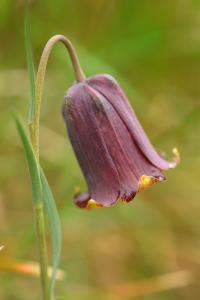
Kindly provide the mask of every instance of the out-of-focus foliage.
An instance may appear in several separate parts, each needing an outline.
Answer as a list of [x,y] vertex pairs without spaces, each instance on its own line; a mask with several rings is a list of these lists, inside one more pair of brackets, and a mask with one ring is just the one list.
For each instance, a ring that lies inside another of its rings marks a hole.
[[[200,203],[199,199],[200,147],[200,84],[200,1],[171,1],[75,0],[45,1],[31,1],[31,23],[34,58],[37,64],[44,44],[51,35],[59,33],[67,35],[76,46],[83,68],[88,76],[96,73],[107,72],[115,76],[124,88],[147,133],[156,147],[170,154],[171,148],[177,146],[180,150],[182,161],[178,168],[167,173],[168,181],[142,193],[130,205],[121,204],[109,209],[99,209],[89,212],[77,209],[72,202],[75,187],[79,186],[84,190],[85,184],[67,137],[61,113],[63,95],[74,79],[70,62],[63,45],[57,45],[51,57],[46,80],[42,107],[41,148],[41,163],[48,177],[56,198],[61,217],[63,242],[61,268],[67,272],[66,279],[58,284],[58,299],[69,298],[78,300],[103,299],[135,299],[135,293],[123,294],[123,285],[127,282],[132,285],[137,281],[143,281],[148,291],[148,279],[179,270],[186,270],[192,274],[193,280],[176,289],[167,289],[158,293],[149,291],[145,296],[141,295],[138,299],[159,300],[185,300],[198,299],[200,295]],[[0,253],[0,269],[6,258],[25,260],[37,260],[32,213],[31,193],[24,155],[11,114],[13,110],[19,111],[22,115],[27,116],[28,95],[28,79],[23,34],[23,1],[0,0],[0,141],[0,244],[5,246]],[[39,298],[39,284],[37,280],[17,274],[1,272],[0,277],[0,300],[30,300]]]

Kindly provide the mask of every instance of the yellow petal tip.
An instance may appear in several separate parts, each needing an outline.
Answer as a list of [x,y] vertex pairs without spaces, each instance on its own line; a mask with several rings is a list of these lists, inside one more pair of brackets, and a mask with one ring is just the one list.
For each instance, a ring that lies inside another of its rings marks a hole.
[[103,206],[95,201],[96,200],[90,199],[87,204],[87,207],[86,208],[88,209],[99,208]]
[[139,180],[138,186],[139,184],[138,192],[139,192],[146,189],[151,187],[152,186],[156,183],[165,180],[162,178],[157,178],[152,176],[142,175]]
[[174,158],[177,163],[181,162],[180,161],[180,154],[178,148],[177,149],[176,147],[172,149],[172,153],[174,154],[175,158]]

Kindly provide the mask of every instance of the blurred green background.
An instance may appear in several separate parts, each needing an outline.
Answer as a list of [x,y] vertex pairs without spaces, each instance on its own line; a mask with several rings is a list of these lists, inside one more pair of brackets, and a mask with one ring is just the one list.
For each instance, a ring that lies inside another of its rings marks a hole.
[[[43,48],[48,38],[57,33],[64,34],[70,38],[76,47],[83,69],[88,76],[98,73],[109,73],[116,77],[126,92],[139,118],[155,147],[163,150],[170,155],[172,147],[177,146],[181,154],[181,165],[167,173],[168,181],[142,193],[130,204],[120,204],[108,209],[97,209],[89,212],[76,208],[73,202],[74,189],[79,186],[86,191],[85,183],[69,143],[61,113],[61,107],[64,93],[74,80],[72,68],[66,51],[62,45],[57,45],[54,49],[48,67],[43,98],[41,122],[41,161],[53,190],[61,216],[63,241],[61,267],[67,274],[65,280],[57,284],[57,299],[95,300],[129,300],[133,299],[156,300],[200,300],[200,187],[199,183],[200,161],[200,101],[200,1],[196,0],[143,1],[129,0],[82,0],[36,1],[32,0],[30,5],[32,38],[35,64],[37,65]],[[6,245],[0,253],[0,300],[26,300],[39,299],[40,287],[39,280],[18,274],[1,271],[4,259],[31,260],[37,261],[37,252],[32,212],[32,203],[27,168],[23,150],[11,114],[14,109],[26,118],[28,105],[28,77],[27,73],[23,31],[23,0],[0,0],[0,184],[0,245]],[[156,278],[164,274],[172,274],[167,277]],[[48,235],[49,251],[50,253],[50,240]]]

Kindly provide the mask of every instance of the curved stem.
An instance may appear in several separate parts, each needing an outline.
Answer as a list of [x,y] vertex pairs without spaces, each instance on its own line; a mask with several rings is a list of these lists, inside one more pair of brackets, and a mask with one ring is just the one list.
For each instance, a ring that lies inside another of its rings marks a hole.
[[37,159],[39,160],[39,126],[40,110],[42,93],[46,69],[49,56],[53,47],[57,42],[61,42],[64,44],[68,51],[71,59],[77,81],[82,82],[86,81],[85,80],[85,76],[80,66],[80,64],[74,48],[72,44],[65,36],[61,35],[56,35],[51,38],[48,41],[44,48],[40,61],[36,78],[35,87],[35,114],[33,122],[30,125],[31,136],[33,144],[33,147],[35,151]]
[[[42,54],[40,60],[35,83],[35,112],[34,117],[32,121],[29,125],[31,139],[34,151],[38,162],[39,162],[39,128],[40,112],[42,93],[44,81],[48,59],[54,45],[58,42],[62,42],[68,50],[72,63],[77,81],[82,82],[85,80],[85,76],[80,66],[79,61],[74,48],[70,41],[66,37],[62,35],[56,35],[49,39],[49,40],[45,46]],[[42,287],[43,296],[43,300],[49,300],[50,295],[49,292],[49,284],[47,270],[48,265],[47,258],[46,236],[45,232],[44,209],[42,203],[39,207],[35,207],[36,224],[38,243],[40,262],[40,275]]]

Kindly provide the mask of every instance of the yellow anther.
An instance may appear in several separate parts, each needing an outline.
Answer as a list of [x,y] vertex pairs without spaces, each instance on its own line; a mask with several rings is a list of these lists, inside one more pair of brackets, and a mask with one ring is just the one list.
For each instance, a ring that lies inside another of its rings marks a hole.
[[74,193],[75,195],[79,195],[81,190],[80,191],[80,187],[78,186],[76,186],[75,189]]
[[178,148],[173,148],[172,151],[175,156],[175,160],[178,164],[180,161],[180,154]]

